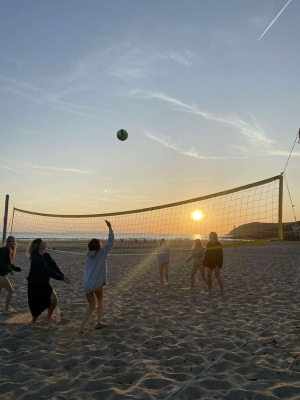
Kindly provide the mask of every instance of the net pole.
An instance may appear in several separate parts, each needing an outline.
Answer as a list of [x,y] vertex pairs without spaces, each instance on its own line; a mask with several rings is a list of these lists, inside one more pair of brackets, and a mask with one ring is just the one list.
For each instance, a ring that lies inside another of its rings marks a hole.
[[5,202],[5,206],[3,222],[3,231],[2,242],[2,246],[4,246],[6,238],[7,225],[8,215],[9,197],[9,195],[6,195]]
[[279,194],[278,213],[278,236],[279,240],[283,240],[283,232],[282,221],[283,203],[283,175],[281,175],[279,179]]

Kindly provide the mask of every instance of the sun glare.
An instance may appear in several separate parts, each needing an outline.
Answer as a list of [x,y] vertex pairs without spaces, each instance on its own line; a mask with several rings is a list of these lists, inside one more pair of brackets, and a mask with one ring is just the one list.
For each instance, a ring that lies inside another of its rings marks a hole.
[[202,212],[198,210],[194,210],[192,213],[192,215],[191,215],[193,220],[201,220],[203,216]]

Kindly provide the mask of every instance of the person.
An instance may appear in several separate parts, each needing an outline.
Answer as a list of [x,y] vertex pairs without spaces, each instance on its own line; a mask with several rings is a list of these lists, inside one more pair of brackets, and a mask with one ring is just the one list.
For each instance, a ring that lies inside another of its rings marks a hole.
[[32,316],[31,325],[35,325],[38,317],[44,310],[48,309],[48,317],[50,320],[57,303],[57,296],[55,292],[52,288],[49,282],[51,278],[62,281],[67,284],[71,281],[66,277],[65,277],[52,258],[49,253],[45,253],[46,243],[40,238],[39,238],[32,241],[27,252],[30,263],[30,267],[29,276],[27,277],[28,285],[28,303]]
[[114,235],[110,221],[104,220],[109,230],[107,243],[103,247],[100,239],[92,239],[88,244],[88,252],[86,253],[85,268],[83,278],[83,285],[85,294],[88,304],[88,308],[84,315],[79,328],[78,333],[82,334],[84,331],[84,327],[90,316],[96,308],[95,296],[97,301],[97,317],[98,321],[95,328],[98,329],[102,329],[107,325],[102,322],[103,300],[104,285],[106,285],[107,277],[107,257],[114,244]]
[[198,270],[200,270],[200,273],[202,278],[205,282],[207,285],[207,279],[205,275],[205,267],[203,266],[204,248],[200,239],[196,239],[193,246],[191,256],[187,259],[187,263],[188,262],[193,259],[193,266],[191,274],[191,289],[195,288],[194,287],[195,275]]
[[207,245],[203,262],[203,266],[208,267],[207,276],[207,283],[210,291],[212,291],[212,274],[214,270],[215,276],[219,284],[220,289],[223,294],[223,284],[220,275],[220,270],[223,265],[223,252],[222,248],[210,249],[214,247],[221,246],[221,244],[218,239],[218,236],[216,232],[211,232],[209,235],[209,241]]
[[159,265],[160,283],[161,288],[163,285],[163,278],[165,277],[167,286],[169,285],[168,270],[170,258],[170,247],[167,246],[166,241],[165,239],[161,239],[159,245],[159,246],[156,251],[156,258]]
[[11,315],[15,310],[9,308],[11,298],[14,291],[10,281],[7,277],[8,273],[12,275],[15,273],[12,271],[21,272],[21,268],[14,266],[11,262],[15,254],[16,250],[16,240],[14,236],[9,236],[6,240],[6,245],[0,248],[0,295],[3,287],[6,291],[6,297],[5,302],[4,309],[3,313],[7,315]]

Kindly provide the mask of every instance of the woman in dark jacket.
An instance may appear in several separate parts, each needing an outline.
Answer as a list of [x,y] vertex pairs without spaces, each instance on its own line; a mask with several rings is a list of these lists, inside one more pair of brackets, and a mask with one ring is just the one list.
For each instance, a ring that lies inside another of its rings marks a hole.
[[215,270],[215,276],[219,284],[220,289],[223,294],[223,284],[220,275],[220,270],[223,265],[223,252],[222,248],[213,249],[213,247],[217,247],[222,246],[218,239],[218,236],[216,232],[211,232],[209,236],[210,241],[207,243],[207,247],[205,253],[203,264],[206,267],[208,267],[207,278],[207,282],[210,292],[212,289],[212,274]]
[[9,236],[6,241],[6,246],[0,248],[0,295],[3,287],[7,291],[4,309],[4,314],[10,315],[14,312],[9,309],[10,302],[13,292],[13,288],[10,281],[7,277],[8,274],[14,275],[14,271],[20,272],[21,268],[15,266],[10,262],[13,258],[16,251],[16,240],[14,236]]
[[57,297],[55,292],[50,285],[50,278],[63,281],[65,283],[71,282],[64,275],[57,266],[55,262],[51,257],[49,253],[44,253],[47,244],[41,239],[35,239],[31,244],[28,251],[28,255],[30,263],[30,271],[27,279],[28,283],[28,301],[30,310],[33,317],[31,323],[33,325],[35,324],[38,316],[46,309],[48,309],[48,316],[50,319],[57,303]]

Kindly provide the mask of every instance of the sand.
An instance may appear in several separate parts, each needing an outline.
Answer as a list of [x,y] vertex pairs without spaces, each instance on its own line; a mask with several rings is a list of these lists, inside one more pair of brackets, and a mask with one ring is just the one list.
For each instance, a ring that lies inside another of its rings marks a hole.
[[[220,295],[217,283],[213,278],[213,295],[208,295],[204,284],[197,275],[195,290],[190,289],[191,264],[186,263],[187,254],[181,253],[172,256],[170,267],[170,286],[160,288],[156,263],[152,256],[110,256],[108,262],[108,284],[105,289],[104,320],[108,326],[100,331],[94,330],[96,314],[87,325],[87,331],[82,336],[76,333],[86,305],[82,287],[82,267],[85,256],[62,253],[51,253],[63,271],[72,280],[69,285],[51,280],[58,297],[58,307],[53,324],[42,315],[36,328],[29,326],[30,316],[28,307],[26,278],[29,266],[22,250],[17,253],[14,263],[24,269],[10,278],[15,290],[11,305],[20,313],[10,318],[0,315],[1,360],[0,373],[0,399],[109,399],[113,400],[138,399],[225,399],[229,400],[300,399],[300,321],[299,317],[300,259],[300,244],[281,244],[224,249],[225,263],[221,273],[226,295]],[[4,300],[4,291],[1,297],[1,308]]]

